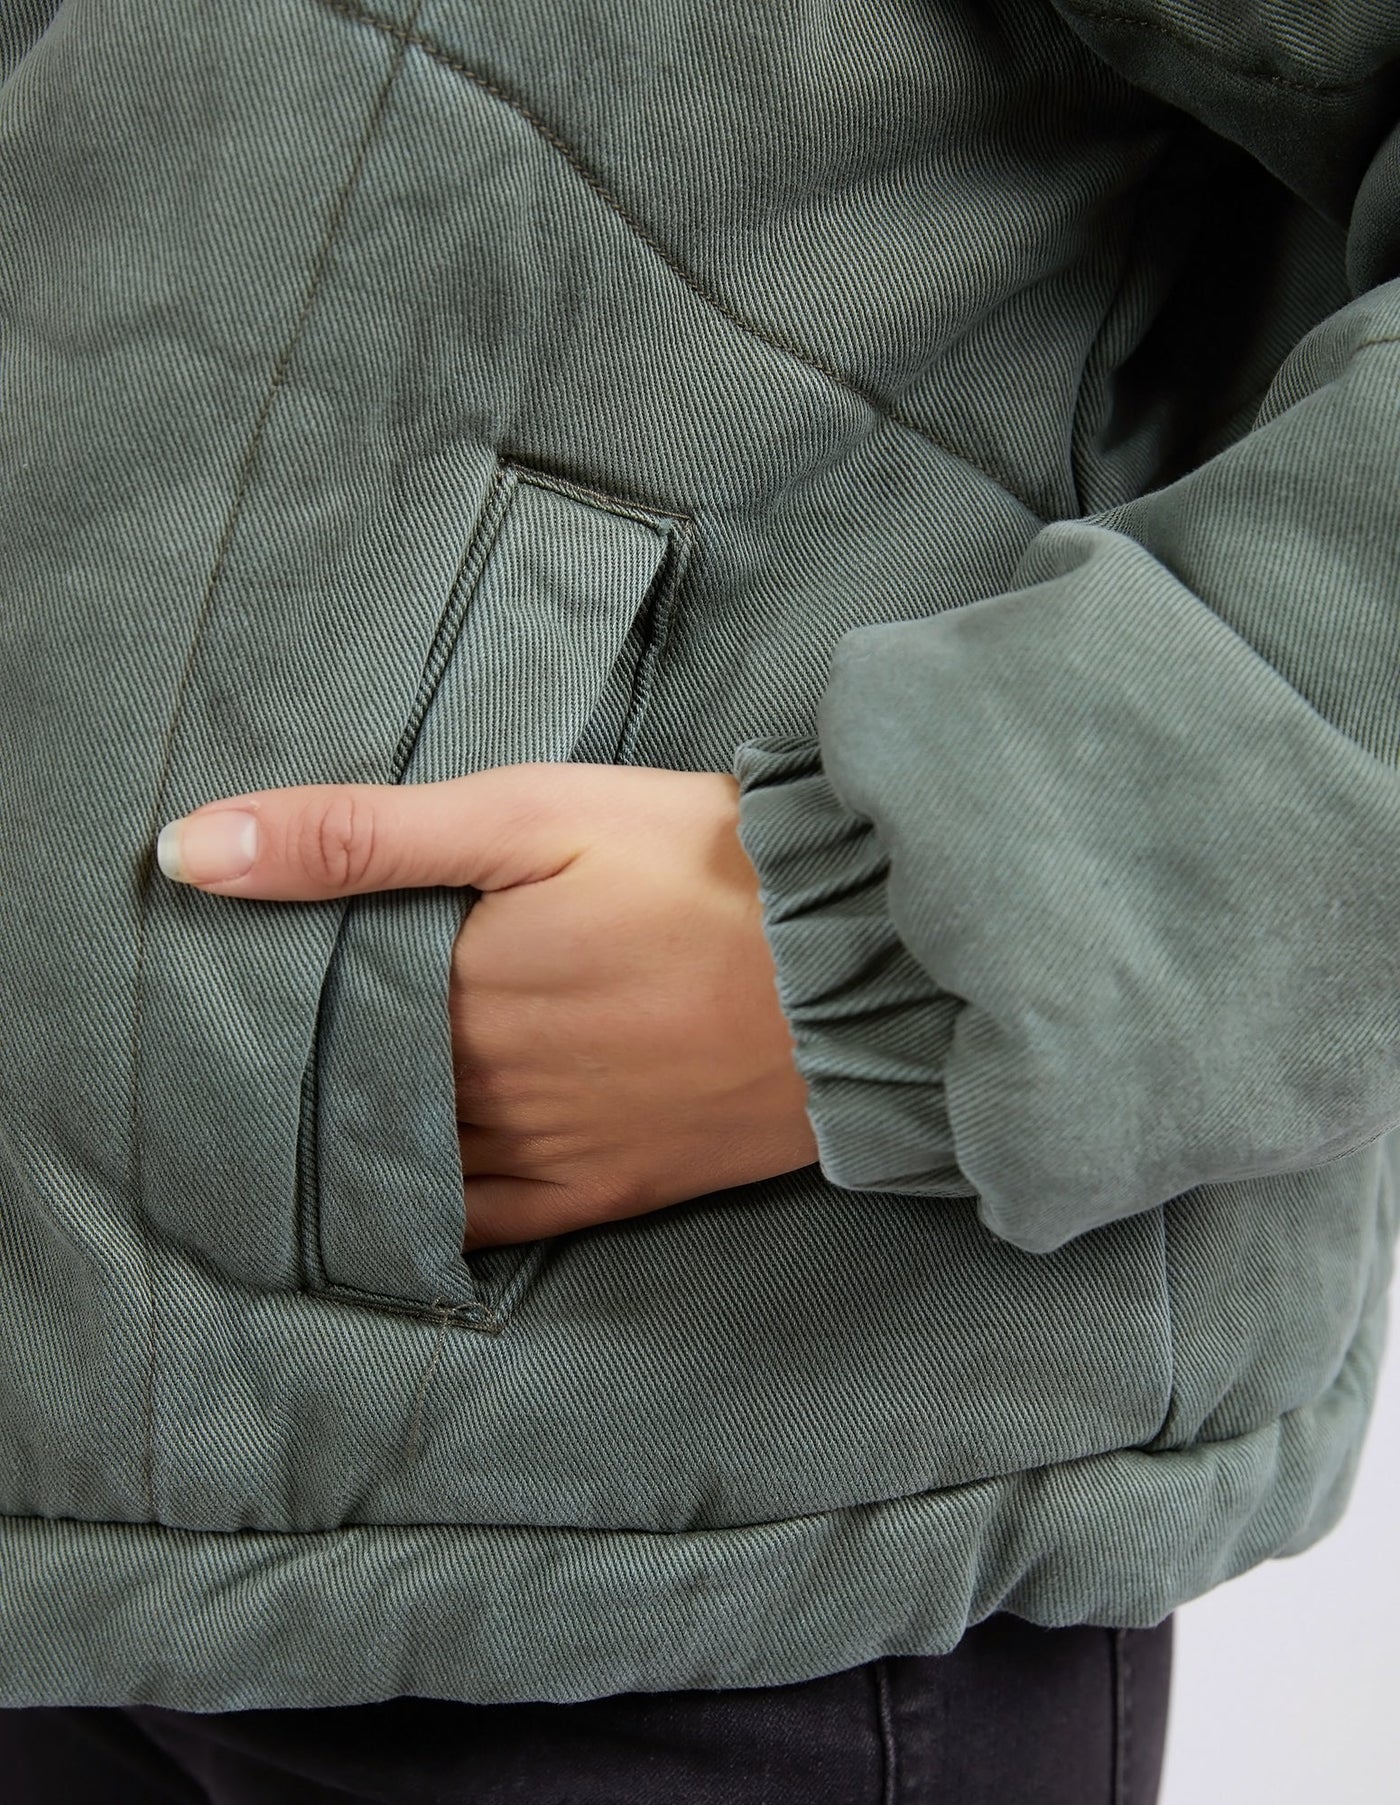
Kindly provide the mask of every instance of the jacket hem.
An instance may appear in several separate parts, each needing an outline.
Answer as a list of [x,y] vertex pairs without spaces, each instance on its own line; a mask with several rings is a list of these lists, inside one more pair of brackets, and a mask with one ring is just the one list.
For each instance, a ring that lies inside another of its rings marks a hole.
[[1334,1526],[1346,1505],[1372,1400],[1384,1331],[1383,1312],[1371,1312],[1334,1384],[1315,1401],[1241,1436],[1164,1453],[1123,1450],[973,1484],[771,1523],[674,1533],[496,1526],[351,1526],[316,1532],[218,1532],[58,1518],[0,1519],[4,1591],[0,1705],[148,1704],[193,1711],[352,1704],[409,1695],[478,1703],[579,1701],[624,1692],[752,1687],[800,1682],[888,1655],[938,1655],[954,1647],[966,1627],[1001,1609],[1042,1625],[1144,1626],[1267,1558],[1303,1552]]

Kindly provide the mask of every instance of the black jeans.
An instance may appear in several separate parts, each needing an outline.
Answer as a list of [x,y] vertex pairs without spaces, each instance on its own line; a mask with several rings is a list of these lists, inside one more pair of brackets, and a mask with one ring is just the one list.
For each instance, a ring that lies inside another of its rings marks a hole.
[[889,1657],[812,1682],[750,1690],[621,1695],[577,1704],[471,1705],[406,1697],[363,1706],[194,1714],[154,1708],[40,1708],[0,1711],[0,1794],[9,1805],[501,1805],[923,1805],[1149,1805],[1157,1798],[1165,1737],[1173,1622],[1149,1630],[1039,1629],[1003,1614],[974,1627],[951,1654],[940,1657]]

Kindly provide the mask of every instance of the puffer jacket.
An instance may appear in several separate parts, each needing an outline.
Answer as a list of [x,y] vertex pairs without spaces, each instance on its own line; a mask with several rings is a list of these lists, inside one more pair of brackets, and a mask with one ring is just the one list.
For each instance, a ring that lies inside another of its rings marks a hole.
[[[1042,1623],[1146,1624],[1250,1565],[1312,1545],[1342,1513],[1373,1398],[1396,1216],[1400,1112],[1400,6],[1301,0],[772,0],[22,1],[0,6],[0,1002],[0,1700],[231,1708],[432,1695],[484,1702],[795,1681],[889,1653],[938,1653],[996,1608]],[[578,760],[732,772],[821,1162],[616,1225],[465,1257],[446,992],[461,892],[399,891],[323,904],[234,903],[161,880],[152,853],[160,824],[213,798],[307,781],[434,781],[503,763]]]

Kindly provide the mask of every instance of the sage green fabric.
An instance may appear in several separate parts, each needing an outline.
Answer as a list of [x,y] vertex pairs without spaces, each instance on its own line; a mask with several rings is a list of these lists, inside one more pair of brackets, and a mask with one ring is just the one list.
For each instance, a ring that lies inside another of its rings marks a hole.
[[[938,1653],[996,1608],[1046,1623],[1145,1624],[1257,1562],[1314,1544],[1344,1511],[1374,1393],[1400,1196],[1400,714],[1393,549],[1400,510],[1400,5],[1183,0],[875,0],[859,9],[705,0],[400,0],[249,0],[235,8],[73,0],[0,6],[0,773],[0,1702],[245,1707],[430,1695],[486,1702],[796,1681],[889,1653]],[[446,1002],[449,952],[469,894],[409,891],[322,905],[246,904],[164,883],[153,866],[159,825],[215,796],[309,780],[431,781],[505,762],[573,759],[731,772],[822,1158],[810,1168],[562,1239],[464,1257]]]

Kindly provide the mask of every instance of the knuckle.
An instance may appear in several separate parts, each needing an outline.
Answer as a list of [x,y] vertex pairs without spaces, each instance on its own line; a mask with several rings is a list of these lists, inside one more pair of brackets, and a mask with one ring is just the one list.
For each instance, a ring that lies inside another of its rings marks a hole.
[[498,1129],[520,1133],[521,1099],[528,1094],[518,1074],[497,1064],[455,1051],[454,1056],[454,1077],[459,1106],[470,1120],[488,1123]]
[[468,1119],[485,1121],[496,1114],[505,1100],[501,1083],[492,1071],[459,1057],[455,1062],[455,1082],[459,1111],[464,1112]]
[[375,826],[373,810],[350,788],[333,789],[310,809],[303,821],[299,849],[301,862],[308,875],[331,890],[353,890],[363,884],[375,865]]

